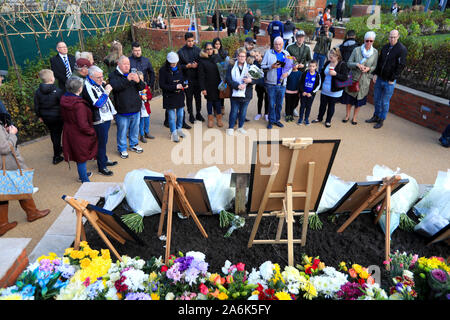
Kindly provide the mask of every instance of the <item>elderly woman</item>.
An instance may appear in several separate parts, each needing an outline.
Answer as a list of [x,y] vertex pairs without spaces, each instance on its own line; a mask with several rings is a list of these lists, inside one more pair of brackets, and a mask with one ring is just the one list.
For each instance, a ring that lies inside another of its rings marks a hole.
[[376,36],[374,31],[370,31],[365,34],[364,40],[364,44],[355,48],[352,53],[347,64],[353,75],[353,81],[359,81],[359,92],[351,92],[347,86],[345,89],[341,99],[341,103],[346,104],[346,117],[342,120],[345,124],[349,120],[352,106],[354,106],[353,116],[351,122],[353,125],[357,125],[357,116],[360,107],[366,104],[372,73],[376,68],[378,57],[378,51],[372,46]]
[[76,161],[79,179],[82,183],[86,182],[90,182],[89,178],[92,174],[92,172],[87,173],[86,162],[93,159],[97,156],[98,145],[96,133],[93,124],[93,115],[87,101],[81,97],[84,83],[83,79],[72,75],[66,82],[66,92],[61,98],[60,104],[61,108],[61,115],[64,121],[63,132],[63,150],[65,161]]
[[[0,115],[0,154],[5,160],[5,170],[17,170],[19,164],[21,169],[27,169],[27,168],[16,146],[17,140],[17,128],[11,125],[11,120],[9,114],[1,112]],[[50,213],[49,209],[41,210],[43,211],[37,209],[34,201],[31,197],[30,199],[19,200],[20,205],[27,215],[27,221],[31,222],[44,217]],[[8,222],[8,209],[9,201],[0,201],[0,236],[12,229],[17,225],[17,222]],[[11,149],[13,147],[17,159],[17,163]]]

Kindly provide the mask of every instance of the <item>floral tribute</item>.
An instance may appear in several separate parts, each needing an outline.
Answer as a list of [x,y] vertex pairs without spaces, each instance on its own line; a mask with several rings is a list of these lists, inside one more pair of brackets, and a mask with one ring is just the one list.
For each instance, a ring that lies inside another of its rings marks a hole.
[[221,270],[210,270],[205,255],[200,252],[192,251],[171,256],[168,263],[164,265],[162,257],[152,257],[148,262],[138,257],[122,256],[122,261],[112,262],[109,250],[96,251],[90,248],[87,242],[81,242],[79,251],[69,247],[61,258],[54,253],[40,257],[26,268],[12,287],[0,289],[0,300],[208,300],[398,300],[450,300],[450,265],[441,257],[428,258],[396,251],[385,263],[390,265],[389,284],[384,288],[377,283],[366,267],[354,263],[342,262],[335,268],[327,265],[320,258],[303,255],[299,264],[282,268],[278,263],[266,261],[257,268],[248,269],[245,263],[241,262],[236,263],[226,260]]

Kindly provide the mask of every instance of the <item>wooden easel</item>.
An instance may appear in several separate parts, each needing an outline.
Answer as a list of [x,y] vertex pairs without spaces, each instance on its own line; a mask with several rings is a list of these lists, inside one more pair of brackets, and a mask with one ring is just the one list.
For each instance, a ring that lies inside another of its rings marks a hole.
[[175,200],[179,209],[184,216],[187,217],[191,216],[201,233],[206,239],[208,236],[191,206],[185,194],[184,188],[180,186],[175,175],[172,173],[165,173],[164,176],[166,180],[163,197],[160,220],[158,231],[158,236],[161,236],[165,217],[167,211],[166,243],[165,258],[165,262],[167,265],[170,254],[172,222],[173,202]]
[[[395,176],[382,178],[384,179],[382,185],[374,185],[371,190],[369,197],[362,202],[351,214],[350,216],[337,231],[339,233],[343,232],[350,223],[357,218],[360,213],[367,208],[372,208],[377,203],[380,196],[384,197],[383,203],[378,211],[377,216],[375,219],[374,224],[378,222],[381,217],[384,209],[386,213],[385,232],[385,261],[389,261],[390,249],[390,219],[391,193],[401,179],[401,176],[395,174]],[[386,264],[386,269],[389,270],[389,264]]]
[[111,228],[98,218],[97,212],[87,209],[88,201],[84,200],[78,200],[72,197],[66,196],[61,197],[72,207],[74,208],[77,216],[76,229],[76,235],[74,243],[74,249],[78,251],[80,244],[80,239],[86,242],[86,236],[84,226],[82,220],[83,215],[87,219],[108,247],[114,254],[118,260],[122,262],[121,256],[120,255],[111,243],[106,236],[103,231],[107,232],[108,234],[122,244],[123,244],[127,241]]
[[[298,156],[301,149],[305,149],[313,143],[313,138],[286,138],[282,140],[282,145],[293,150],[291,158],[288,177],[286,183],[286,187],[284,192],[272,192],[272,188],[279,168],[279,163],[273,164],[268,183],[265,189],[264,195],[260,204],[253,227],[248,244],[249,249],[254,244],[288,244],[288,262],[289,266],[293,266],[294,262],[294,257],[293,244],[296,243],[305,247],[308,224],[308,220],[310,207],[311,193],[313,185],[315,162],[309,162],[307,172],[307,186],[305,191],[299,191],[293,190],[292,185],[295,173]],[[254,240],[261,220],[262,216],[274,216],[279,218],[276,239],[260,240]],[[267,201],[272,198],[282,198],[283,206],[282,210],[264,214]],[[293,239],[293,230],[294,216],[304,215],[301,239]],[[303,213],[299,212],[297,213],[293,211],[293,198],[298,197],[305,197],[305,205]],[[286,221],[287,229],[287,239],[281,239],[281,235],[284,225]],[[252,214],[248,216],[256,216]]]

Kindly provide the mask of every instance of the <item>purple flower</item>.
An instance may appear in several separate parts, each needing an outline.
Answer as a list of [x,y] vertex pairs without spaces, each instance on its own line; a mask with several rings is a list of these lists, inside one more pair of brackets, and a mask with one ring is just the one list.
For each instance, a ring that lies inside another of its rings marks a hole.
[[186,270],[190,267],[191,263],[194,259],[193,257],[189,256],[187,257],[180,257],[178,258],[173,262],[178,263],[179,263],[179,269],[177,269],[181,272],[183,272]]
[[446,283],[447,281],[447,273],[440,269],[433,269],[432,271],[431,269],[431,274],[434,279],[442,283]]
[[126,295],[125,300],[152,300],[150,296],[148,294],[140,292],[136,293],[131,292]]

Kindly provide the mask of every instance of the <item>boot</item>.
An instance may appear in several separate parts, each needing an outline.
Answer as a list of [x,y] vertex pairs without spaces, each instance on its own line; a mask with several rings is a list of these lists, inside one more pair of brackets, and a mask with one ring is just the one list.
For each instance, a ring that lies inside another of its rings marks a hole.
[[8,220],[8,204],[6,201],[6,204],[1,204],[0,207],[0,236],[4,235],[6,232],[12,229],[17,226],[17,222],[14,221],[14,222],[9,223]]
[[377,123],[375,124],[374,128],[377,129],[381,128],[383,125],[383,121],[384,121],[383,119],[379,119]]
[[369,119],[364,121],[367,123],[374,123],[379,121],[379,118],[377,116],[373,116]]
[[193,115],[193,113],[189,113],[189,123],[190,121],[193,125],[195,121],[194,113]]
[[223,127],[222,116],[224,115],[220,114],[217,114],[216,118],[217,120],[217,126],[219,127]]
[[208,119],[207,126],[208,128],[212,128],[214,124],[214,116],[211,114],[212,115],[208,115]]
[[50,213],[49,209],[42,210],[38,210],[33,199],[28,199],[24,200],[19,200],[20,205],[27,215],[27,221],[31,222],[44,217]]
[[139,140],[143,143],[147,143],[146,137],[144,136],[139,136]]
[[201,114],[199,110],[196,115],[196,118],[195,119],[199,121],[204,122],[205,120]]

